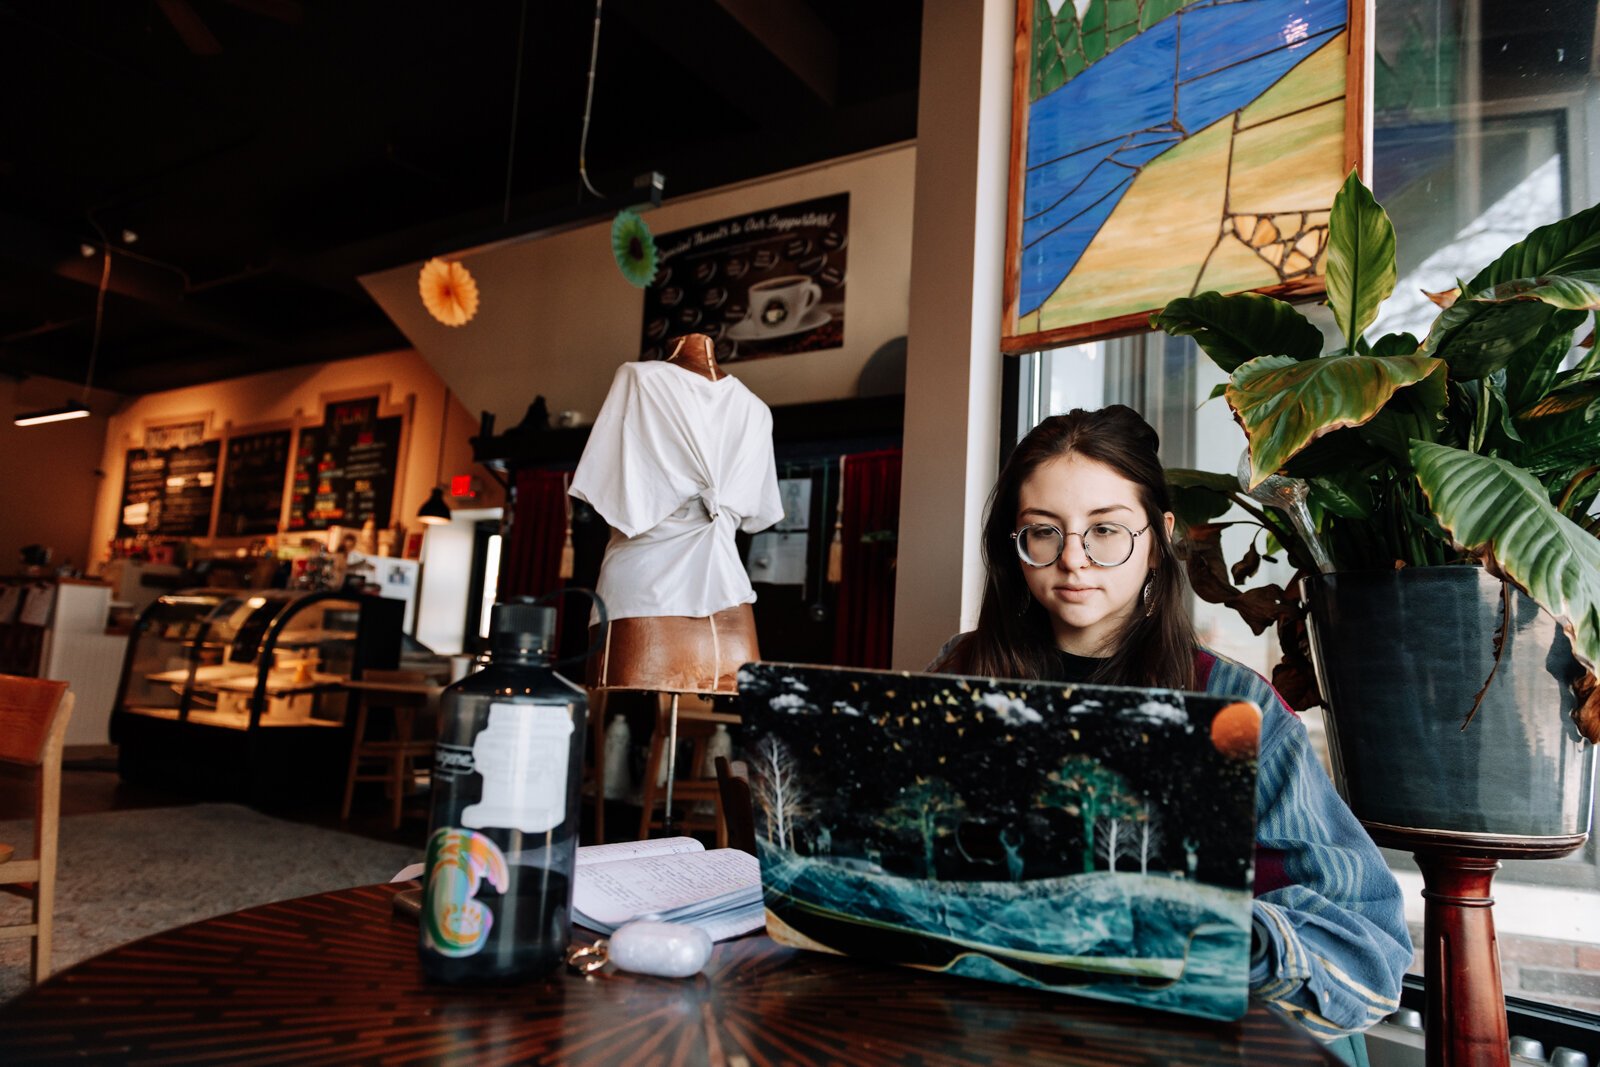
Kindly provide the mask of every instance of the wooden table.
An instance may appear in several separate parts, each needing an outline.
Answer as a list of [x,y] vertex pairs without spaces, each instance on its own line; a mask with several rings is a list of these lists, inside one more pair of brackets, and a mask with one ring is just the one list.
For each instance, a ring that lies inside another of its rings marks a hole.
[[1211,1023],[1129,1007],[790,950],[758,935],[719,944],[704,976],[682,981],[607,972],[589,980],[564,970],[548,980],[500,990],[427,987],[416,959],[417,926],[392,914],[391,897],[398,887],[376,886],[307,897],[222,916],[131,943],[76,966],[0,1010],[0,1063],[85,1062],[384,1062],[773,1065],[798,1064],[1063,1064],[1081,1067],[1295,1067],[1339,1062],[1295,1026],[1256,1003],[1240,1024]]

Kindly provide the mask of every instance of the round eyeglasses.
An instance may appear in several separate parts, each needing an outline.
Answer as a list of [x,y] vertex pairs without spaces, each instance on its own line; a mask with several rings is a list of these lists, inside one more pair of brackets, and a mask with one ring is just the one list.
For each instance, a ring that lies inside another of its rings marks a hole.
[[1133,555],[1137,538],[1149,529],[1149,524],[1137,531],[1116,522],[1101,522],[1091,526],[1081,534],[1062,530],[1053,524],[1033,523],[1024,526],[1010,536],[1016,544],[1017,553],[1022,562],[1038,569],[1055,564],[1063,553],[1068,536],[1079,536],[1086,557],[1092,565],[1103,568],[1119,567]]

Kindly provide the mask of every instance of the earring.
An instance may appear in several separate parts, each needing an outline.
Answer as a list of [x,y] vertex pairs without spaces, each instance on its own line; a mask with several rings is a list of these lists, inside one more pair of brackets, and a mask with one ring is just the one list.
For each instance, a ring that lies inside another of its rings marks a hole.
[[1018,616],[1025,616],[1033,601],[1031,593],[1025,592],[1025,594],[1018,612]]
[[1148,618],[1154,614],[1154,605],[1153,600],[1155,571],[1151,571],[1143,588],[1142,599],[1145,609],[1144,615]]

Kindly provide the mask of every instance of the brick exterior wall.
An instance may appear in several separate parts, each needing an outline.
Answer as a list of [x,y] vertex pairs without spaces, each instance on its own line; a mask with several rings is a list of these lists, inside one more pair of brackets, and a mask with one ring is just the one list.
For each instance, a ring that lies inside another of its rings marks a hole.
[[[1576,1009],[1600,1015],[1600,947],[1572,942],[1503,934],[1497,936],[1504,994]],[[1413,959],[1412,974],[1423,974],[1423,960],[1420,946]],[[1421,924],[1410,924],[1414,944],[1421,946],[1423,930]]]

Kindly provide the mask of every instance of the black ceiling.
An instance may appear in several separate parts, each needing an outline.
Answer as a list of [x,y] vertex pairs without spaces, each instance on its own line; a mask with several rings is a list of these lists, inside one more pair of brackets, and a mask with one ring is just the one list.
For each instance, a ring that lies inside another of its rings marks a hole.
[[[114,252],[95,385],[135,394],[400,346],[407,342],[356,284],[357,275],[503,235],[526,232],[590,207],[597,217],[632,201],[632,178],[653,169],[665,174],[668,197],[911,138],[914,134],[921,0],[609,0],[604,7],[588,154],[590,178],[607,199],[580,198],[577,159],[595,7],[586,0],[436,0],[119,0],[37,3],[0,1],[0,80],[7,98],[0,122],[0,372],[84,380],[102,259],[79,251],[105,233]],[[526,20],[509,213],[504,206],[520,26]]]

